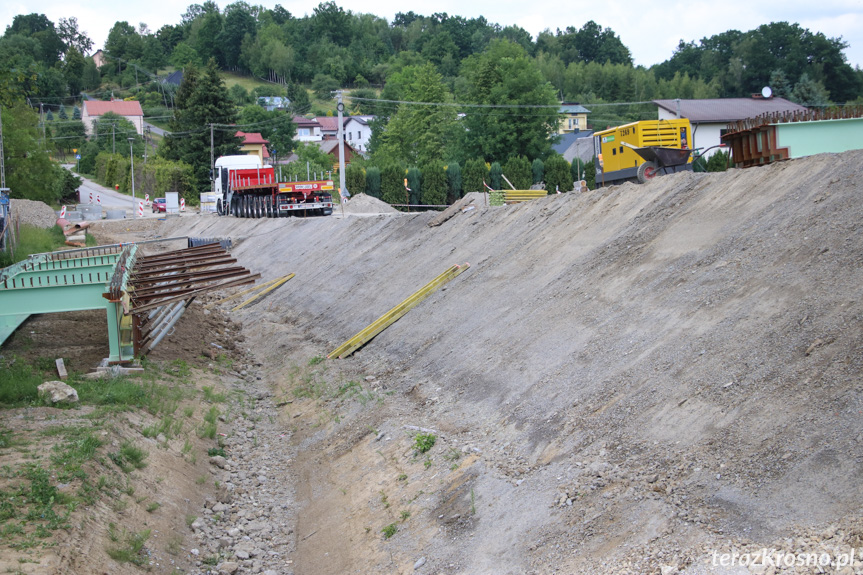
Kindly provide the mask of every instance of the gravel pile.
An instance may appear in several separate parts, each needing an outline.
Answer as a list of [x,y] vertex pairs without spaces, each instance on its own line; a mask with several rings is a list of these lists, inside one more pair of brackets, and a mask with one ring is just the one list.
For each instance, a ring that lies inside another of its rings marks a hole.
[[398,213],[398,211],[385,202],[363,193],[353,196],[344,207],[345,213],[352,214],[381,214]]
[[52,227],[56,224],[57,216],[54,210],[49,206],[43,202],[24,199],[11,199],[10,203],[13,222],[17,220],[21,225],[25,224],[41,228],[48,228]]

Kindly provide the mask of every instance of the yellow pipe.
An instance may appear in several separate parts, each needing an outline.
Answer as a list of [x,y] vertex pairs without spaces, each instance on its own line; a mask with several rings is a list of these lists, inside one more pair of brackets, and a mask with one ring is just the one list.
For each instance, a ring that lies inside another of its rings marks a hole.
[[462,266],[455,265],[445,271],[395,307],[390,310],[367,327],[356,334],[328,355],[328,359],[334,357],[343,358],[347,357],[403,316],[441,286],[456,277],[471,266],[467,263]]
[[276,289],[289,280],[293,278],[295,274],[292,273],[279,279],[275,284],[260,292],[255,295],[232,309],[231,312],[236,311],[240,309],[254,301],[260,297]]

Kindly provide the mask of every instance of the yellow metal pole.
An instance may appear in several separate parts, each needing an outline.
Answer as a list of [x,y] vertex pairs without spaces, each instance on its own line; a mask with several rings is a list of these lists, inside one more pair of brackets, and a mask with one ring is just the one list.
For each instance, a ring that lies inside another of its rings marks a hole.
[[231,311],[236,311],[240,309],[254,301],[260,297],[276,289],[289,280],[293,278],[295,274],[291,273],[289,275],[279,279],[276,283],[256,294],[252,297],[233,308]]
[[220,304],[237,298],[249,293],[268,286],[281,280],[287,276],[282,276],[282,277],[274,279],[264,283],[241,291],[237,293],[206,305],[203,309],[209,309]]
[[466,262],[463,266],[455,265],[445,271],[402,302],[355,335],[328,355],[328,359],[335,357],[346,358],[359,348],[395,322],[440,287],[457,276],[470,267]]

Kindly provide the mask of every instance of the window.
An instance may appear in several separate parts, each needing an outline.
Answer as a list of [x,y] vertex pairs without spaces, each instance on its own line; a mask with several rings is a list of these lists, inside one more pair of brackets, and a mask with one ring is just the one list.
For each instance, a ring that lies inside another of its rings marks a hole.
[[307,128],[299,128],[298,131],[298,136],[310,136],[310,130]]
[[351,141],[353,140],[352,132],[349,132],[348,136],[348,140]]

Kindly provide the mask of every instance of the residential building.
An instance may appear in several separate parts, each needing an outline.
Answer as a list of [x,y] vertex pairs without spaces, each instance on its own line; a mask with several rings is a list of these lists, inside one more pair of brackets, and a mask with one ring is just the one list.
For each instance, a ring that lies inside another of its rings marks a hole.
[[368,147],[372,132],[370,122],[376,118],[372,115],[359,115],[357,116],[351,116],[346,119],[344,130],[345,138],[346,142],[355,150],[360,154],[364,154],[368,151]]
[[321,132],[324,140],[332,138],[334,139],[338,137],[338,116],[318,116],[314,118],[321,126]]
[[240,150],[241,153],[245,154],[258,156],[261,161],[262,165],[266,165],[270,158],[270,156],[267,148],[268,140],[264,139],[260,133],[247,133],[239,131],[235,133],[237,137],[242,139]]
[[92,56],[93,61],[97,68],[103,66],[106,62],[106,58],[103,52],[103,50],[99,49]]
[[583,165],[593,159],[595,153],[593,141],[594,130],[579,131],[566,133],[560,136],[560,141],[552,145],[552,149],[561,155],[570,163],[577,161]]
[[293,121],[297,128],[297,133],[294,139],[303,142],[318,142],[323,139],[322,128],[321,124],[315,119],[309,119],[299,116],[294,116]]
[[575,103],[567,103],[565,102],[560,105],[559,112],[560,120],[559,118],[558,133],[563,134],[586,130],[588,129],[587,120],[587,115],[591,112],[579,104]]
[[261,97],[257,98],[257,104],[262,107],[263,107],[268,111],[285,111],[290,104],[290,100],[286,97],[280,97],[277,96],[273,97]]
[[143,136],[143,111],[139,101],[108,101],[84,100],[82,110],[82,120],[84,124],[87,135],[92,135],[94,131],[94,124],[100,117],[109,112],[112,112],[123,117],[133,123],[138,134]]
[[[752,118],[766,114],[793,112],[805,112],[806,108],[782,98],[774,97],[764,98],[760,93],[748,98],[732,98],[689,100],[664,99],[652,101],[658,106],[658,119],[688,118],[692,126],[692,147],[705,149],[722,144],[721,138],[726,132],[729,123]],[[718,147],[706,153],[707,157],[718,151]]]

